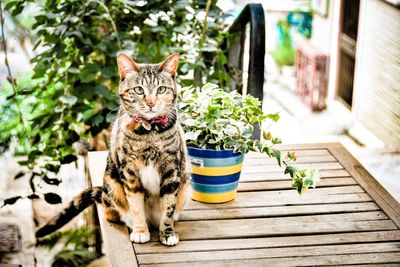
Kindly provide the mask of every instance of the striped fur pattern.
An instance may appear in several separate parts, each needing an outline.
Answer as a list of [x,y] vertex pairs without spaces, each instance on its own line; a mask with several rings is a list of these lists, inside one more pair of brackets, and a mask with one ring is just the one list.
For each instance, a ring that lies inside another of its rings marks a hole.
[[[178,244],[179,238],[174,229],[174,222],[189,196],[190,178],[187,162],[187,152],[182,130],[177,117],[177,85],[175,81],[175,77],[179,59],[179,55],[173,54],[160,64],[138,64],[126,55],[120,54],[118,58],[118,65],[121,78],[119,89],[121,104],[118,117],[113,127],[110,140],[110,148],[104,180],[104,184],[102,188],[95,187],[88,189],[68,205],[65,214],[72,210],[70,219],[95,201],[102,202],[107,220],[114,222],[124,222],[131,230],[130,238],[133,243],[144,243],[150,241],[149,224],[158,228],[160,240],[164,245],[172,246]],[[60,215],[37,232],[37,236],[42,236],[53,231],[59,226],[66,223],[66,215]]]

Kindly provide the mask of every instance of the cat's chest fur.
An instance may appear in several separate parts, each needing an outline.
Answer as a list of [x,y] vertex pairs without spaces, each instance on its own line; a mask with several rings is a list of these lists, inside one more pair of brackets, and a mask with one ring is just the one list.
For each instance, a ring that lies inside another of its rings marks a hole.
[[150,165],[145,166],[139,170],[139,173],[141,181],[143,186],[149,193],[154,195],[158,195],[160,190],[160,175],[158,171],[155,167],[153,163],[148,164]]

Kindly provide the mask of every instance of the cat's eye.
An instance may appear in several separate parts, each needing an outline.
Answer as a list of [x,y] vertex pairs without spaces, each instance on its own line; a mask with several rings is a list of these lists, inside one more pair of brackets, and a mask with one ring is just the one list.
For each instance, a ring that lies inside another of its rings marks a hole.
[[133,90],[137,95],[141,95],[144,94],[144,90],[141,86],[137,86],[133,88]]
[[157,92],[158,94],[162,94],[166,92],[167,87],[165,86],[160,86],[159,88],[158,86]]

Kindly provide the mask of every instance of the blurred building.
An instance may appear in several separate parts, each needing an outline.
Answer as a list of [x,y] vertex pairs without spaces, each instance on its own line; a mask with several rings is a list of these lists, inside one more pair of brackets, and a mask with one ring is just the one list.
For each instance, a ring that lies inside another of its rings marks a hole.
[[377,136],[377,141],[396,150],[400,150],[400,1],[370,0],[342,0],[334,1],[312,1],[315,12],[313,18],[311,43],[317,48],[329,55],[330,60],[329,67],[328,92],[327,97],[329,108],[340,110],[346,118],[353,121],[352,130],[356,136]]

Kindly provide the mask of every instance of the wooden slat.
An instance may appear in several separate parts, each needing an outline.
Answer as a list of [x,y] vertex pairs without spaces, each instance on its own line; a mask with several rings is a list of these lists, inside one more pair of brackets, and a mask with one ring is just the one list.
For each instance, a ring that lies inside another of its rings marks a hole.
[[299,218],[291,217],[284,222],[280,221],[285,217],[281,217],[280,220],[275,220],[275,224],[268,224],[271,220],[267,218],[232,220],[191,221],[176,222],[176,230],[180,235],[180,240],[209,239],[240,238],[249,237],[261,237],[285,235],[328,233],[353,232],[388,230],[393,230],[397,229],[396,225],[390,220],[343,221],[321,221],[311,222],[303,221]]
[[[336,162],[323,162],[321,163],[304,163],[300,164],[294,163],[290,165],[292,165],[302,169],[307,168],[315,168],[321,170],[338,170],[343,169],[343,167],[340,163]],[[242,173],[257,173],[272,172],[276,172],[283,171],[283,168],[282,168],[276,164],[277,165],[264,165],[248,166],[244,165],[242,171]]]
[[221,261],[192,262],[161,264],[150,264],[145,266],[181,267],[185,266],[196,267],[204,267],[205,265],[208,267],[218,267],[222,266],[226,267],[247,266],[261,266],[265,267],[276,266],[324,266],[333,265],[356,264],[378,264],[382,267],[384,263],[393,263],[400,262],[400,252],[391,252],[389,253],[372,253],[368,254],[364,253],[360,254],[330,255],[316,256],[292,257],[261,259],[231,260]]
[[[332,162],[337,162],[337,161],[332,155],[328,155],[320,156],[312,155],[314,156],[298,156],[296,161],[292,162],[297,164],[302,163],[313,163]],[[264,156],[257,158],[247,158],[247,156],[246,155],[244,162],[245,166],[267,165],[276,165],[278,161],[274,158],[269,158]]]
[[339,143],[335,143],[330,142],[326,143],[312,143],[292,144],[279,144],[274,147],[280,150],[298,151],[301,150],[313,150],[328,149],[328,150],[333,147],[337,147]]
[[[239,253],[237,250],[202,252],[167,253],[160,253],[155,257],[151,254],[137,255],[138,259],[141,264],[149,264],[172,263],[180,262],[203,261],[237,260],[246,259],[261,259],[272,258],[305,256],[324,255],[337,255],[361,253],[365,253],[400,252],[400,242],[389,242],[387,243],[377,243],[372,246],[368,244],[332,245],[320,246],[306,246],[300,247],[278,248],[256,249],[241,249]],[[232,242],[240,242],[240,240],[236,240]]]
[[210,204],[192,201],[188,203],[186,208],[187,210],[196,209],[206,209],[227,208],[273,206],[286,205],[316,204],[337,203],[362,202],[371,201],[371,199],[359,186],[344,186],[342,187],[316,188],[308,191],[307,193],[300,196],[293,190],[262,191],[248,192],[239,192],[234,200],[226,203],[216,204]]
[[209,209],[205,212],[204,210],[186,210],[182,212],[179,219],[180,221],[193,220],[226,219],[243,218],[269,217],[276,216],[301,215],[324,214],[344,212],[367,211],[375,211],[380,209],[372,202],[365,202],[363,203],[343,203],[335,204],[313,205],[280,206],[268,207],[256,207],[225,209]]
[[353,244],[389,241],[400,241],[400,230],[395,230],[393,231],[363,232],[355,233],[324,234],[320,235],[291,236],[271,237],[244,238],[240,239],[240,242],[235,242],[236,240],[229,239],[209,240],[198,240],[180,241],[179,245],[174,247],[167,247],[158,242],[150,242],[146,244],[135,244],[135,249],[138,254],[148,254],[180,252],[201,251],[210,251],[236,249],[251,249],[279,247],[287,247],[313,245]]
[[[275,217],[267,218],[258,218],[263,222],[269,224],[279,224],[292,223],[294,219],[300,222],[319,222],[342,221],[355,221],[374,220],[378,220],[389,219],[382,211],[368,211],[366,212],[347,213],[325,214],[318,215],[296,216]],[[254,220],[250,218],[249,222],[254,222]],[[199,221],[201,220],[196,220],[191,222]],[[217,217],[212,219],[218,219]],[[202,221],[206,221],[204,218]],[[223,222],[227,222],[224,219]]]
[[371,201],[370,196],[365,193],[345,194],[332,195],[330,196],[308,197],[304,196],[300,198],[289,196],[286,198],[277,198],[272,196],[258,195],[254,192],[250,193],[256,195],[253,197],[259,197],[259,201],[255,201],[252,197],[248,195],[243,195],[247,193],[238,193],[234,201],[220,204],[209,204],[197,202],[193,202],[189,203],[187,209],[209,209],[210,207],[223,209],[226,208],[235,208],[242,207],[240,208],[267,206],[297,205],[312,204],[340,203],[345,203],[364,202]]
[[[251,182],[239,183],[238,188],[238,192],[253,191],[261,191],[272,190],[285,189],[289,189],[294,190],[291,188],[292,182],[288,180],[283,181],[279,181],[257,182]],[[322,178],[317,184],[318,188],[326,187],[339,186],[352,185],[356,185],[357,183],[353,178],[349,177],[345,177],[343,178]]]
[[[291,179],[289,175],[288,174],[284,175],[283,170],[276,172],[269,172],[265,171],[261,173],[242,173],[240,177],[240,181],[242,182],[251,181],[261,181],[282,180],[289,180]],[[333,177],[331,178],[342,177],[347,177],[351,175],[345,170],[343,169],[341,170],[320,170],[319,172],[322,178]]]
[[[323,149],[308,149],[304,150],[298,149],[281,149],[282,155],[286,155],[286,154],[288,151],[295,152],[295,153],[297,157],[308,156],[327,156],[332,154],[325,148]],[[250,152],[246,154],[245,158],[248,159],[268,158],[268,156],[264,154],[256,152]]]
[[330,151],[354,178],[370,195],[376,202],[389,216],[396,224],[400,228],[400,205],[387,191],[369,172],[367,172],[363,166],[342,146],[337,144],[336,146],[328,148]]
[[[99,220],[102,236],[109,261],[108,265],[117,267],[126,266],[128,262],[130,267],[138,266],[136,257],[129,236],[127,227],[111,223],[105,219],[101,205],[96,205],[99,217]],[[107,153],[89,153],[88,157],[89,161],[89,170],[93,186],[101,186],[103,183],[103,175],[105,170]]]

